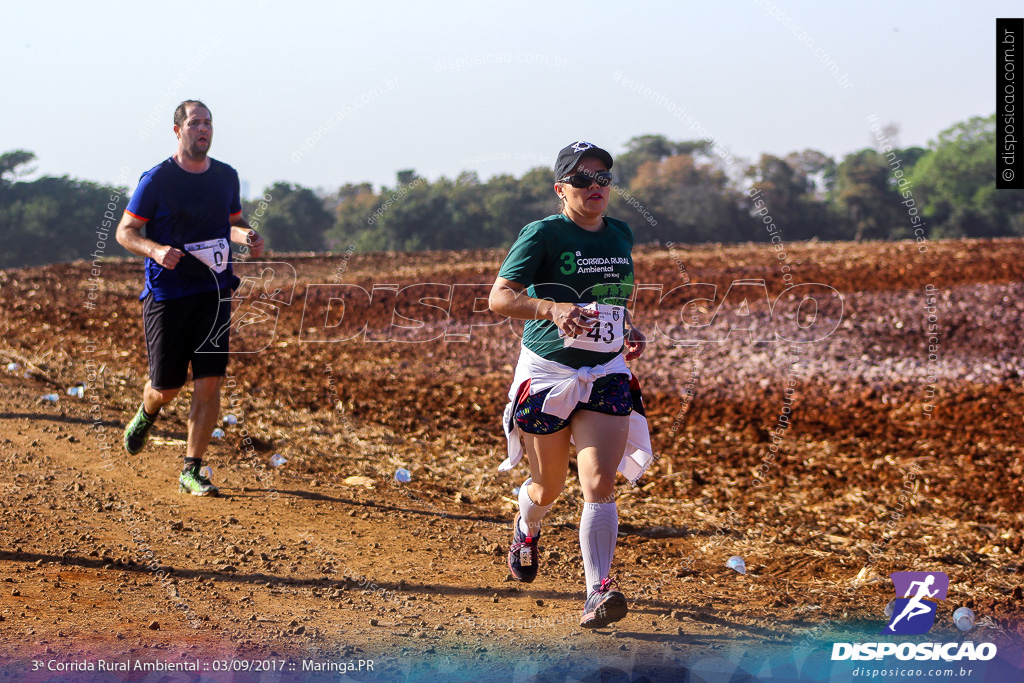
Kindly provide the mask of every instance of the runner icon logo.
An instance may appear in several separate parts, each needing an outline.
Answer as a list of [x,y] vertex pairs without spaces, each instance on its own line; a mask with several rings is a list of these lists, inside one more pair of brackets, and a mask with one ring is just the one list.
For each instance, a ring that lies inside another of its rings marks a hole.
[[896,599],[890,620],[883,632],[887,634],[918,635],[928,632],[934,624],[938,601],[946,600],[949,583],[949,577],[943,572],[895,572],[890,575],[895,587]]
[[241,261],[233,263],[233,272],[239,279],[239,286],[232,292],[227,292],[232,305],[232,314],[228,322],[211,330],[206,341],[212,342],[212,349],[196,351],[200,353],[226,352],[229,338],[232,353],[256,353],[268,348],[274,339],[281,309],[293,303],[297,275],[293,265],[283,262]]

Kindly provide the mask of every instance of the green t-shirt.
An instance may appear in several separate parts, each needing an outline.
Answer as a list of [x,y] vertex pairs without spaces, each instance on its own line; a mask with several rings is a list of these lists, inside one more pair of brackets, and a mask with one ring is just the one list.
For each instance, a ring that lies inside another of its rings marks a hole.
[[[634,240],[632,232],[626,222],[605,217],[605,225],[596,232],[585,230],[560,213],[532,223],[523,228],[500,269],[499,276],[527,287],[527,294],[532,297],[567,303],[600,303],[624,306],[632,293],[634,278],[631,252]],[[525,326],[523,340],[525,346],[542,357],[575,368],[595,366],[613,359],[622,350],[606,353],[584,349],[566,348],[556,325],[550,320],[527,320]]]

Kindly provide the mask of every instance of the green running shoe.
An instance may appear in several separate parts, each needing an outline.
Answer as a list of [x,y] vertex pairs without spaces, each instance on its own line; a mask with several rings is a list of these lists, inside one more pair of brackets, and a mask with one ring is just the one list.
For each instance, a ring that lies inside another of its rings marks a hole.
[[209,479],[201,475],[198,467],[195,467],[181,473],[179,477],[180,486],[179,491],[183,493],[190,493],[196,496],[219,496],[219,489],[212,484]]
[[153,419],[148,418],[141,404],[139,409],[127,426],[125,430],[123,444],[128,453],[134,455],[139,453],[143,448],[148,438],[148,432],[155,422],[155,418]]

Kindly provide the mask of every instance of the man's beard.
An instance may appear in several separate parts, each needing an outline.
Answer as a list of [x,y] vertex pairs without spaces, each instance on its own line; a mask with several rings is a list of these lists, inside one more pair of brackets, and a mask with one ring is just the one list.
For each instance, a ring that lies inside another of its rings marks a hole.
[[184,150],[185,156],[194,161],[204,161],[207,155],[209,144],[207,144],[206,150],[201,150],[199,147],[199,141],[197,140],[192,143],[187,145]]

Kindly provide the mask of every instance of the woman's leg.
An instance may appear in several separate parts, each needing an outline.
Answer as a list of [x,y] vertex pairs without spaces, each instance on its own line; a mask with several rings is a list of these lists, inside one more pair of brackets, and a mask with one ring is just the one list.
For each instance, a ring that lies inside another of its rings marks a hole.
[[588,596],[601,586],[601,581],[609,577],[618,531],[618,518],[614,495],[616,471],[626,447],[630,416],[615,416],[587,410],[579,410],[572,416],[571,429],[577,452],[578,470],[585,500],[580,523],[580,540]]
[[524,434],[524,443],[529,463],[531,476],[520,490],[520,529],[529,535],[534,536],[539,532],[541,520],[563,489],[568,470],[570,440],[571,430],[567,428],[551,434],[545,435]]
[[563,488],[568,467],[570,429],[565,428],[547,435],[524,434],[524,441],[532,475],[522,486],[519,493],[520,512],[515,516],[512,540],[509,550],[508,564],[511,575],[517,580],[529,583],[535,579],[539,569],[538,544],[542,520]]
[[582,409],[576,411],[571,418],[570,428],[576,448],[579,475],[585,501],[598,503],[613,498],[617,468],[626,449],[629,426],[629,415],[617,416]]

